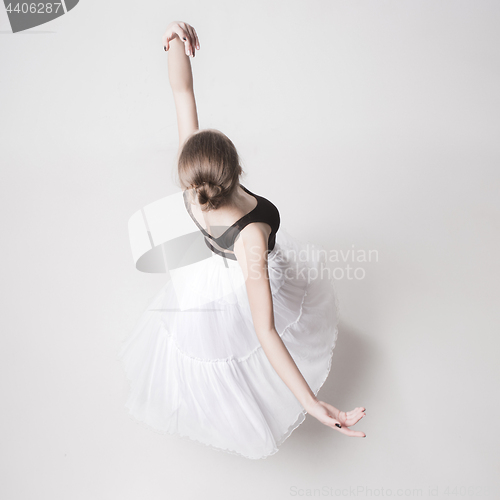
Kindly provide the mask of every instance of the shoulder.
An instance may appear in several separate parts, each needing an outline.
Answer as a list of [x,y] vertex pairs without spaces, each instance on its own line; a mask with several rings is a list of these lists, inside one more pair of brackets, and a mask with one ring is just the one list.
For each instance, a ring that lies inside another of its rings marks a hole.
[[237,260],[244,271],[246,277],[249,269],[256,266],[259,268],[265,267],[266,263],[268,244],[268,238],[271,230],[268,224],[259,222],[252,222],[243,228],[239,233],[234,245],[234,252]]
[[237,246],[248,249],[253,246],[263,247],[263,249],[267,249],[268,238],[271,231],[271,228],[268,223],[255,221],[248,224],[242,229],[239,232],[235,240],[235,250]]

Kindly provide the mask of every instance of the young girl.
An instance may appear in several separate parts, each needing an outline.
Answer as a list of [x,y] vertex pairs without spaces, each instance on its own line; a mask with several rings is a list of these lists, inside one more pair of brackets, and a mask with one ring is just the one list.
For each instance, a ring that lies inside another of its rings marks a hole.
[[[239,182],[243,172],[236,149],[228,137],[214,129],[199,130],[190,60],[201,47],[195,29],[185,22],[171,22],[163,37],[164,50],[168,52],[168,71],[176,107],[179,135],[178,173],[186,209],[203,236],[211,256],[202,260],[183,287],[174,287],[171,280],[154,298],[119,353],[131,385],[127,407],[134,418],[160,432],[185,436],[216,449],[254,459],[264,458],[277,452],[280,445],[304,421],[306,412],[326,425],[348,436],[365,437],[364,432],[348,429],[366,415],[363,406],[345,413],[315,397],[328,375],[337,336],[337,305],[332,279],[327,272],[325,253],[319,247],[301,242],[280,228],[279,210],[270,201],[254,193]],[[186,302],[204,307],[180,308]]]

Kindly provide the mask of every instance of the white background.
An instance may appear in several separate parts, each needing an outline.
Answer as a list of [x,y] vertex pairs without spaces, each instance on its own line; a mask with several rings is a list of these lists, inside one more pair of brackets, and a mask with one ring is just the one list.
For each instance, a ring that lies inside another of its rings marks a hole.
[[[498,409],[500,176],[499,171],[500,3],[488,0],[294,1],[82,1],[65,16],[24,33],[10,34],[5,12],[0,9],[1,244],[1,466],[0,497],[7,499],[61,500],[202,498],[283,499],[307,494],[306,488],[347,488],[336,496],[374,495],[419,496],[412,489],[422,489],[421,497],[464,498],[463,491],[452,488],[471,487],[475,497],[495,498],[499,460]],[[330,376],[319,396],[344,410],[365,405],[367,416],[357,426],[367,438],[349,438],[308,417],[274,455],[260,462],[236,457],[175,436],[162,436],[132,421],[124,408],[129,386],[115,354],[166,276],[141,273],[134,268],[128,238],[128,218],[145,205],[179,190],[173,181],[178,132],[161,35],[171,20],[185,20],[197,29],[202,47],[192,62],[201,128],[216,127],[232,138],[242,157],[246,186],[279,206],[283,224],[294,236],[338,250],[377,249],[379,261],[364,263],[364,280],[339,279],[341,327]]]

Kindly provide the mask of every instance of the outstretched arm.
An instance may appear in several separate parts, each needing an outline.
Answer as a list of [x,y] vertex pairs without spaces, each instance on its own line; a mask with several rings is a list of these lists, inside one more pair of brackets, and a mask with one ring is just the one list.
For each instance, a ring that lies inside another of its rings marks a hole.
[[189,56],[195,57],[195,50],[200,48],[198,37],[193,27],[186,23],[182,22],[173,22],[169,24],[162,38],[164,50],[168,52],[168,68],[169,80],[172,90],[176,108],[177,119],[179,135],[179,151],[187,138],[199,128],[193,84],[193,78]]
[[353,425],[364,416],[364,408],[357,408],[350,412],[342,412],[333,406],[318,400],[304,378],[276,330],[274,322],[273,304],[267,265],[267,243],[270,230],[269,225],[262,223],[251,223],[242,230],[234,246],[234,251],[244,275],[252,317],[256,333],[266,355],[274,369],[296,397],[305,410],[321,422],[349,436],[365,437],[364,432],[349,430],[349,426]]

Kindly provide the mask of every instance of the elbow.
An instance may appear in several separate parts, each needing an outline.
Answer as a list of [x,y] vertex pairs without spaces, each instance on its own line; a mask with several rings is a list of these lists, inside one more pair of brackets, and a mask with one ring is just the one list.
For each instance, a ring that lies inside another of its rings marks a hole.
[[175,98],[176,95],[194,94],[193,82],[184,80],[170,80],[170,85]]
[[275,336],[279,334],[278,333],[274,326],[270,327],[262,327],[256,328],[256,333],[258,338],[261,343],[267,339]]

